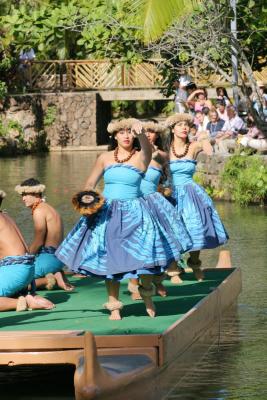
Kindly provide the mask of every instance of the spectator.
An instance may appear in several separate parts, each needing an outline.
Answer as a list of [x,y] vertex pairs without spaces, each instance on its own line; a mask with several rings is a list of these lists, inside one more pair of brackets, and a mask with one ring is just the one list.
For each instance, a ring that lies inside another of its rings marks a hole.
[[226,106],[231,105],[231,101],[225,88],[223,87],[218,87],[216,88],[217,100],[223,100]]
[[223,121],[228,121],[229,119],[226,108],[225,101],[223,100],[217,99],[216,104],[216,109],[218,113],[220,119],[225,120]]
[[32,48],[30,49],[25,51],[21,50],[19,57],[19,61],[20,63],[18,69],[19,74],[19,78],[22,84],[24,90],[28,87],[30,86],[30,66],[31,62],[35,59],[35,53],[33,49]]
[[219,118],[218,112],[215,110],[211,110],[209,113],[209,118],[210,120],[207,125],[207,128],[206,128],[209,133],[209,137],[213,139],[217,136],[218,132],[222,130],[223,127],[225,122],[224,120]]
[[201,88],[194,91],[188,96],[187,101],[187,105],[189,108],[193,108],[194,106],[194,110],[195,112],[202,111],[203,107],[207,107],[210,109],[212,108],[212,104],[210,100],[207,99],[207,92],[205,88]]
[[[267,121],[267,91],[263,82],[261,81],[257,81],[257,84],[259,87],[261,97],[260,101],[261,100],[263,111],[264,116],[266,121]],[[259,113],[259,108],[257,102],[256,103],[255,101],[254,106],[258,113]]]
[[254,149],[262,151],[266,151],[267,149],[267,140],[264,135],[262,131],[256,126],[252,115],[250,113],[247,120],[248,131],[247,134],[243,135],[240,139],[240,144],[244,146],[245,147],[250,147]]
[[178,113],[183,113],[189,110],[186,103],[188,95],[187,90],[187,86],[192,83],[192,78],[188,75],[185,74],[180,76],[179,80],[174,81],[174,86],[176,89],[175,100],[175,112]]
[[229,148],[234,146],[236,142],[237,135],[246,128],[244,121],[238,116],[236,112],[235,107],[231,105],[227,107],[227,113],[229,120],[225,122],[224,126],[222,128],[221,132],[218,132],[216,138],[216,145],[215,150],[221,153],[228,153]]
[[197,140],[197,127],[194,123],[190,128],[189,136],[187,137],[189,137],[189,141],[192,142]]
[[208,117],[203,113],[203,112],[200,111],[196,112],[194,123],[196,124],[197,128],[197,134],[201,132],[203,132],[207,130],[207,125],[209,121]]

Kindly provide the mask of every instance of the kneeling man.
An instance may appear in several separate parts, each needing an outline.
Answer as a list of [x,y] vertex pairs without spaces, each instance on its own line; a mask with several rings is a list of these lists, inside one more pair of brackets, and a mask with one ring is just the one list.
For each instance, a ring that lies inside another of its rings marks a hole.
[[[27,293],[28,287],[34,279],[34,255],[29,255],[28,252],[27,246],[18,228],[15,223],[7,214],[0,210],[0,311],[15,310],[20,311],[24,311],[28,309],[50,309],[54,308],[54,304],[40,296],[36,296],[31,294],[21,295],[23,291]],[[6,194],[0,190],[0,206]]]
[[26,207],[31,208],[34,226],[34,238],[29,248],[31,254],[36,254],[35,263],[35,276],[34,276],[37,288],[44,287],[50,291],[57,283],[57,286],[67,291],[73,290],[74,288],[67,280],[63,271],[64,264],[56,258],[54,253],[61,242],[63,238],[63,226],[61,218],[57,211],[52,206],[45,202],[42,196],[46,186],[42,184],[36,179],[30,178],[15,187],[15,189],[22,197],[22,199]]

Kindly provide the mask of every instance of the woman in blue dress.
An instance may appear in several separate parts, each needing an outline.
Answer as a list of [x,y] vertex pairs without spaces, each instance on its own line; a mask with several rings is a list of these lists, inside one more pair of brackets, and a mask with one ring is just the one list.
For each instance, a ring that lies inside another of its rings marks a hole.
[[[141,182],[140,188],[143,196],[155,218],[159,220],[160,224],[164,227],[168,236],[173,235],[176,240],[176,245],[181,255],[191,248],[192,242],[184,224],[174,207],[170,203],[158,190],[161,178],[166,179],[168,174],[168,162],[169,158],[167,153],[162,150],[162,144],[161,135],[165,131],[165,127],[161,124],[154,120],[142,122],[144,130],[152,148],[152,159],[146,172]],[[168,268],[166,272],[171,278],[172,283],[181,283],[177,266],[175,260]],[[158,294],[164,297],[167,294],[162,282],[165,277],[164,274],[154,276],[153,280]],[[132,295],[133,300],[139,299],[138,284],[138,279],[131,279],[129,283],[128,288]]]
[[[57,257],[75,272],[105,278],[108,295],[108,302],[103,306],[110,311],[110,319],[115,320],[121,319],[120,311],[123,305],[119,300],[119,280],[133,276],[140,277],[139,291],[145,303],[147,313],[150,317],[155,317],[155,308],[151,298],[155,291],[152,284],[153,275],[161,273],[174,260],[178,260],[181,255],[173,237],[167,237],[165,230],[153,216],[145,200],[141,197],[140,184],[143,176],[151,160],[151,147],[140,122],[133,119],[128,119],[108,124],[108,131],[112,136],[113,150],[100,154],[85,184],[85,189],[90,190],[94,189],[101,177],[104,177],[104,188],[103,195],[106,202],[99,212],[92,217],[82,217],[60,246],[56,253]],[[136,150],[134,142],[137,136],[141,148],[140,152]]]
[[204,151],[208,155],[213,155],[212,146],[204,133],[199,141],[190,143],[188,137],[190,126],[193,122],[193,118],[188,114],[181,113],[168,117],[165,124],[170,130],[167,146],[169,152],[170,164],[170,171],[172,183],[172,200],[179,214],[182,218],[193,242],[193,244],[187,264],[193,269],[196,279],[201,281],[205,276],[200,268],[201,262],[199,257],[201,249],[208,249],[215,248],[225,243],[228,239],[228,235],[214,206],[212,201],[203,188],[194,182],[193,178],[196,168],[196,158],[200,151]]

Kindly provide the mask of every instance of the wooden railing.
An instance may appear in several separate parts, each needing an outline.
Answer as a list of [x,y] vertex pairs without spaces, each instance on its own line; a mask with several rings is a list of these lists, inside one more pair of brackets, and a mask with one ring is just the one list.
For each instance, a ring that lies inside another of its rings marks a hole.
[[[109,60],[66,60],[60,61],[56,60],[48,61],[33,61],[28,64],[26,77],[29,88],[33,90],[79,90],[132,89],[161,88],[166,86],[162,76],[159,74],[159,68],[163,61],[159,59],[152,59],[139,64],[129,65],[124,64],[119,60],[112,62]],[[230,86],[221,76],[214,73],[206,76],[200,75],[196,69],[186,71],[192,76],[194,82],[199,86]],[[254,73],[255,79],[267,82],[267,67],[263,71]]]
[[30,88],[35,89],[50,90],[54,89],[67,90],[92,89],[96,90],[111,89],[142,88],[158,88],[164,86],[162,78],[158,71],[161,60],[149,60],[140,64],[130,65],[126,65],[119,62],[112,62],[108,60],[68,60],[66,61],[34,61],[29,64],[28,79]]

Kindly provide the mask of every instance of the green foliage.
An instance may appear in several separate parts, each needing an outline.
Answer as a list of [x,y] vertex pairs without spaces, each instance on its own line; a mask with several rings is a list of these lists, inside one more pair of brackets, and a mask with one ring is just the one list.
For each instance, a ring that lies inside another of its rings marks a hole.
[[19,133],[18,138],[22,137],[23,135],[23,130],[22,126],[18,122],[14,120],[10,120],[3,122],[3,121],[0,117],[0,137],[7,137],[9,136],[11,131],[16,131]]
[[235,155],[230,157],[225,166],[222,175],[222,182],[226,191],[230,193],[233,199],[242,205],[248,205],[249,203],[256,202],[262,204],[266,201],[267,195],[267,168],[261,158],[257,156]]
[[56,119],[57,113],[57,107],[55,105],[51,104],[49,104],[45,112],[45,114],[43,120],[44,126],[48,127],[52,125]]
[[[146,43],[151,41],[158,40],[171,23],[178,18],[192,11],[193,7],[200,1],[196,0],[151,0],[126,0],[129,6],[129,9],[133,8],[134,11],[139,13],[141,23],[143,27],[144,33],[144,39]],[[121,3],[126,1],[124,0],[118,0]]]
[[112,101],[112,112],[113,118],[121,118],[134,117],[144,119],[149,118],[153,118],[159,115],[167,116],[173,113],[174,106],[174,102],[158,101],[148,100],[146,101]]
[[223,198],[225,191],[224,189],[220,189],[216,188],[211,184],[206,182],[205,178],[203,173],[198,172],[193,176],[194,181],[204,188],[208,195],[213,199],[218,200]]
[[7,93],[7,87],[5,82],[1,81],[0,82],[0,101],[4,99]]
[[140,54],[137,50],[141,46],[141,31],[137,27],[133,15],[129,18],[129,8],[122,5],[118,6],[113,2],[102,0],[70,0],[68,1],[57,1],[37,2],[29,6],[26,2],[18,6],[12,6],[10,14],[3,15],[0,20],[6,33],[5,38],[5,48],[12,44],[17,52],[33,47],[39,59],[58,59],[121,58],[130,63],[140,60]]

